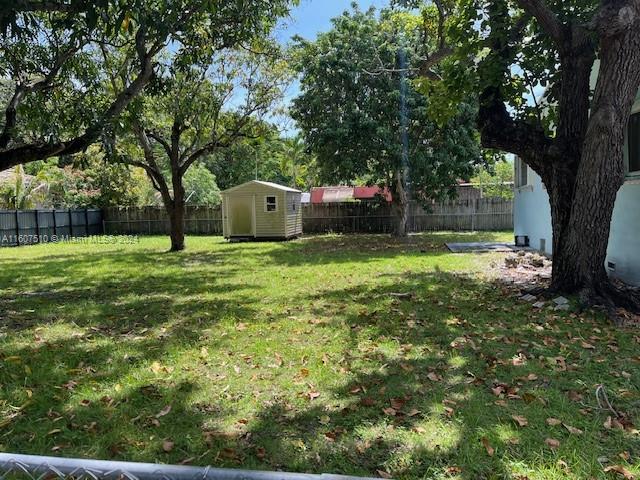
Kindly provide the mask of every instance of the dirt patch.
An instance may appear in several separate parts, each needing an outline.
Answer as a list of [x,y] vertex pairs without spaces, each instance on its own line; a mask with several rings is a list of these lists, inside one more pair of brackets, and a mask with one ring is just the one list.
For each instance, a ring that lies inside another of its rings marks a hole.
[[501,260],[494,263],[494,273],[496,278],[503,283],[523,288],[535,288],[547,286],[550,282],[552,273],[552,262],[546,257],[535,252],[519,251],[515,253],[506,255]]

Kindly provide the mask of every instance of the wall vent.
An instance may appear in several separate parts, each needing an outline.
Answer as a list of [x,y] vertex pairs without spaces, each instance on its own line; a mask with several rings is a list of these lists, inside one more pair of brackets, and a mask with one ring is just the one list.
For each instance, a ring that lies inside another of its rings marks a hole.
[[546,239],[542,238],[540,240],[539,246],[540,244],[539,250],[542,252],[546,252]]
[[614,271],[616,270],[616,263],[614,262],[609,261],[608,263],[607,261],[607,266],[609,270]]
[[517,235],[519,236],[515,236],[515,245],[519,247],[527,247],[530,245],[529,238],[528,236],[523,236]]

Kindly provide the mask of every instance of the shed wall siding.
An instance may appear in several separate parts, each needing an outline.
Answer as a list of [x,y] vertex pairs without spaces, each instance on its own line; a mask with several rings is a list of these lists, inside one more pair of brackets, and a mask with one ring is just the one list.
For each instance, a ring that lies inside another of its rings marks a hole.
[[[289,237],[297,236],[302,234],[302,217],[301,194],[293,192],[286,192],[286,211],[285,215],[286,219],[286,236]],[[292,209],[295,204],[295,210]]]
[[[229,193],[225,194],[225,199],[230,198],[244,197],[253,199],[255,194],[255,237],[266,237],[281,238],[286,236],[285,221],[283,213],[283,208],[285,208],[285,194],[286,192],[263,185],[251,183],[244,186]],[[277,199],[277,211],[273,212],[265,212],[265,196],[275,196]]]

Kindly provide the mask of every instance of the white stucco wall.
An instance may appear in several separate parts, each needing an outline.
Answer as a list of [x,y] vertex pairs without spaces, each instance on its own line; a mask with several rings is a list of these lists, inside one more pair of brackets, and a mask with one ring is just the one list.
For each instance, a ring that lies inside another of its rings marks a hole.
[[[530,246],[536,250],[543,251],[548,254],[552,254],[552,238],[551,217],[549,199],[546,191],[539,176],[529,168],[528,173],[529,185],[517,188],[515,192],[514,213],[514,233],[517,237],[518,235],[529,236]],[[545,249],[541,248],[541,240],[545,240]]]
[[[628,176],[618,193],[612,219],[606,266],[610,274],[634,285],[640,285],[640,176]],[[548,196],[539,176],[529,168],[529,185],[516,190],[514,206],[514,235],[525,235],[530,237],[530,246],[535,249],[540,250],[540,239],[546,239],[545,253],[552,254],[552,234],[550,209]],[[631,113],[640,113],[640,91],[639,93]],[[627,152],[625,146],[625,164]]]

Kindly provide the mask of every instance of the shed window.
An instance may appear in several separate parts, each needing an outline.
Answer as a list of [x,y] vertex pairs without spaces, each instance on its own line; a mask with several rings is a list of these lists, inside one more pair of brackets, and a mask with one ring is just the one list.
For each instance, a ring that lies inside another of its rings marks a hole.
[[275,196],[266,196],[265,199],[265,211],[268,212],[276,212],[277,210],[277,197]]
[[519,157],[515,157],[515,184],[516,188],[519,187],[523,187],[528,185],[528,165]]
[[628,128],[628,173],[636,173],[640,174],[640,113],[635,113],[630,118]]

